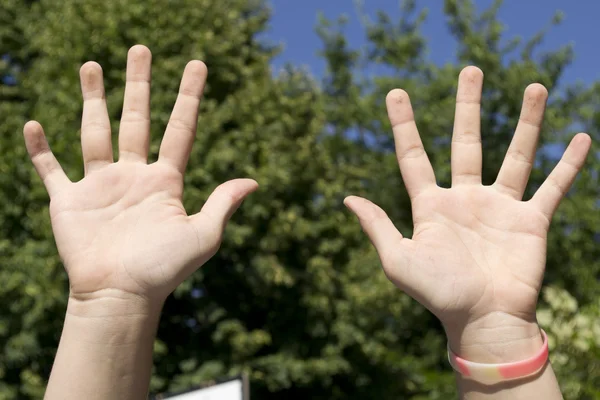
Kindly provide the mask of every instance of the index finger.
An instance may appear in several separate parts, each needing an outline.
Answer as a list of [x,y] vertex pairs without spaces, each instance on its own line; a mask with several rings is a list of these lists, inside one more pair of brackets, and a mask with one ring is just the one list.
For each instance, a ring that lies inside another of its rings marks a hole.
[[195,139],[198,115],[198,108],[205,84],[207,75],[207,69],[205,64],[200,61],[190,61],[186,67],[181,82],[178,96],[167,127],[159,152],[159,162],[164,162],[174,165],[182,174],[185,170],[194,139]]
[[426,153],[422,142],[414,119],[414,115],[408,94],[404,90],[398,89],[394,89],[387,95],[386,100],[388,115],[393,130],[396,152],[397,157],[403,180],[410,198],[413,199],[420,193],[429,186],[436,185],[435,175],[433,169]]

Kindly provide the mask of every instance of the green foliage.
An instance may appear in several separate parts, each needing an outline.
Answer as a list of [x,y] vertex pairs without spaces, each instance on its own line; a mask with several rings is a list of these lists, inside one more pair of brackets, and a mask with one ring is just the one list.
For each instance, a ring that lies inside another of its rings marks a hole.
[[550,286],[543,291],[543,297],[547,305],[538,309],[538,320],[549,336],[550,355],[551,361],[555,369],[565,397],[569,399],[595,399],[600,398],[600,338],[600,299],[581,308],[576,299],[563,289]]
[[[441,185],[449,183],[449,141],[457,73],[466,63],[480,66],[486,74],[482,126],[485,154],[484,182],[492,183],[518,119],[522,91],[529,82],[541,81],[552,91],[542,144],[565,144],[575,127],[587,127],[598,143],[599,109],[585,105],[597,101],[600,90],[581,87],[559,88],[557,83],[574,55],[569,47],[542,54],[537,49],[543,33],[526,42],[506,37],[496,15],[498,5],[478,14],[469,1],[445,1],[450,31],[458,44],[456,65],[435,66],[427,58],[427,40],[419,31],[427,14],[411,1],[404,2],[399,21],[381,13],[365,25],[366,50],[352,49],[343,36],[343,26],[324,20],[318,29],[329,70],[321,85],[292,67],[274,78],[268,63],[278,50],[256,38],[268,24],[269,10],[261,0],[174,0],[167,6],[160,0],[108,0],[4,1],[0,16],[0,53],[0,75],[15,78],[0,82],[0,226],[0,345],[0,399],[41,398],[61,331],[68,284],[54,245],[47,210],[48,197],[28,161],[20,133],[26,118],[38,119],[44,126],[54,151],[72,180],[81,179],[82,169],[78,137],[81,109],[77,68],[88,59],[98,61],[104,68],[107,100],[115,134],[121,111],[127,48],[140,42],[154,52],[151,159],[155,157],[185,63],[193,57],[207,62],[209,79],[199,121],[199,133],[188,168],[184,198],[187,211],[195,212],[217,184],[229,178],[251,176],[262,186],[236,213],[218,255],[182,285],[166,303],[155,347],[155,365],[151,391],[176,390],[224,375],[249,372],[253,398],[368,399],[448,399],[455,395],[453,376],[445,360],[445,339],[437,321],[424,309],[394,288],[382,275],[376,255],[340,201],[349,193],[365,195],[385,208],[405,235],[411,234],[410,206],[398,172],[383,100],[390,88],[401,87],[409,91],[421,132]],[[545,292],[540,318],[552,338],[554,363],[570,398],[598,398],[598,314],[600,247],[593,238],[600,223],[597,210],[599,161],[595,155],[559,213],[549,241],[548,280],[553,286]],[[555,152],[543,151],[531,181],[529,196],[555,162]]]

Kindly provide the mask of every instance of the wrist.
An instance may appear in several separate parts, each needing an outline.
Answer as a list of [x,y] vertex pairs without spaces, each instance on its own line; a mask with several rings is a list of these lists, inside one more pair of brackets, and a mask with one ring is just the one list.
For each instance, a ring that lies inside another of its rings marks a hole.
[[66,316],[57,353],[46,393],[47,399],[145,399],[151,374],[153,346],[161,309],[145,298],[115,290],[104,290],[85,294],[70,293]]
[[67,307],[66,318],[70,325],[77,325],[82,332],[88,332],[95,337],[84,340],[92,340],[96,343],[102,343],[119,346],[132,344],[139,340],[153,338],[155,335],[162,307],[162,302],[157,302],[138,295],[111,289],[85,294],[70,294]]
[[493,313],[462,326],[445,326],[450,348],[458,356],[469,361],[483,363],[509,363],[519,361],[532,356],[538,352],[543,344],[543,338],[539,327],[535,318],[529,319],[520,318],[504,313]]
[[160,314],[164,300],[152,299],[142,295],[118,289],[108,288],[91,292],[78,292],[72,291],[69,293],[67,314],[73,314],[79,317],[123,317],[137,315],[153,315]]

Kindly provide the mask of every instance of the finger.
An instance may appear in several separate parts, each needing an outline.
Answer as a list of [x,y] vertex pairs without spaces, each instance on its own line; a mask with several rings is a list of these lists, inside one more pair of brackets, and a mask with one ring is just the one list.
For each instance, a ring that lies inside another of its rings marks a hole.
[[480,127],[480,108],[483,80],[483,72],[476,67],[470,66],[463,69],[460,74],[458,84],[454,126],[451,147],[451,162],[452,184],[481,184],[482,158],[482,153]]
[[191,61],[186,67],[182,79],[178,96],[161,145],[159,155],[159,161],[169,163],[183,173],[185,169],[196,133],[199,103],[205,85],[207,74],[207,69],[205,64],[200,61]]
[[80,76],[83,99],[83,110],[81,134],[81,142],[85,169],[85,173],[87,174],[113,161],[113,154],[111,140],[111,132],[109,119],[106,105],[102,69],[99,64],[92,62],[88,62],[80,68]]
[[355,196],[349,196],[344,200],[344,204],[358,217],[360,225],[371,241],[378,254],[387,277],[397,286],[412,296],[416,296],[416,288],[423,283],[417,280],[424,278],[419,271],[411,271],[410,267],[412,263],[412,241],[403,237],[383,210],[378,206],[366,199]]
[[378,206],[366,199],[354,196],[349,196],[344,200],[344,204],[358,217],[361,226],[371,241],[378,252],[383,264],[389,263],[393,257],[392,254],[399,245],[404,236],[400,233],[396,228],[385,212]]
[[416,242],[403,237],[383,210],[372,202],[355,196],[345,198],[344,203],[358,218],[363,230],[367,234],[379,255],[385,274],[395,285],[422,304],[427,305],[436,288],[434,283],[439,271],[433,271],[427,267],[426,263],[420,262],[418,258],[418,246]]
[[131,48],[128,53],[125,91],[123,109],[119,132],[119,159],[124,160],[147,162],[150,128],[150,93],[151,71],[151,52],[146,46],[136,45]]
[[390,91],[386,98],[386,103],[388,115],[393,131],[395,143],[396,153],[402,176],[409,195],[413,200],[421,192],[429,187],[436,185],[435,174],[426,153],[417,129],[412,108],[408,94],[404,91],[400,89]]
[[566,195],[576,177],[577,173],[581,170],[591,146],[591,139],[586,133],[578,133],[571,141],[560,161],[537,191],[530,201],[542,211],[550,221],[562,198]]
[[518,124],[514,135],[494,186],[499,190],[510,195],[516,199],[521,200],[525,191],[529,177],[531,171],[535,160],[535,154],[541,127],[543,120],[548,93],[545,87],[540,84],[531,84],[525,90],[522,108]]
[[205,203],[200,212],[189,217],[203,243],[209,243],[211,247],[215,247],[214,252],[220,242],[222,234],[228,221],[247,196],[258,188],[257,182],[251,179],[235,179],[226,182],[220,185],[214,190]]
[[69,179],[64,172],[50,149],[42,127],[37,121],[30,121],[24,127],[24,137],[27,151],[38,174],[42,180],[50,196],[52,196],[64,188],[67,184],[71,183]]

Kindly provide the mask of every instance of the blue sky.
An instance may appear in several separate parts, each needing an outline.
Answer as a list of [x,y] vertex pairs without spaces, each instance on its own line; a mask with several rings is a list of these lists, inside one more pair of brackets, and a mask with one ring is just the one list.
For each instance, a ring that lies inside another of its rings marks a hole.
[[[565,73],[563,83],[583,82],[587,83],[600,80],[600,1],[594,0],[585,1],[543,0],[505,0],[499,15],[501,21],[506,27],[507,38],[516,35],[528,38],[547,25],[556,11],[560,10],[566,15],[561,24],[551,29],[542,44],[541,49],[555,49],[564,44],[573,44],[576,57],[574,62]],[[276,69],[288,62],[308,67],[312,74],[320,78],[325,71],[325,64],[316,54],[321,47],[321,43],[314,30],[319,10],[329,18],[334,18],[344,13],[351,18],[346,32],[350,44],[359,46],[364,43],[364,36],[353,0],[271,0],[273,12],[271,27],[265,36],[270,40],[284,45],[284,52],[274,60],[273,64]],[[423,31],[429,45],[429,57],[433,62],[441,64],[454,61],[454,43],[448,32],[443,13],[443,0],[420,0],[416,4],[428,6],[429,15]],[[371,15],[377,10],[385,10],[391,15],[399,15],[399,0],[363,0],[364,10]],[[486,8],[493,1],[489,0],[475,0],[478,9]]]

